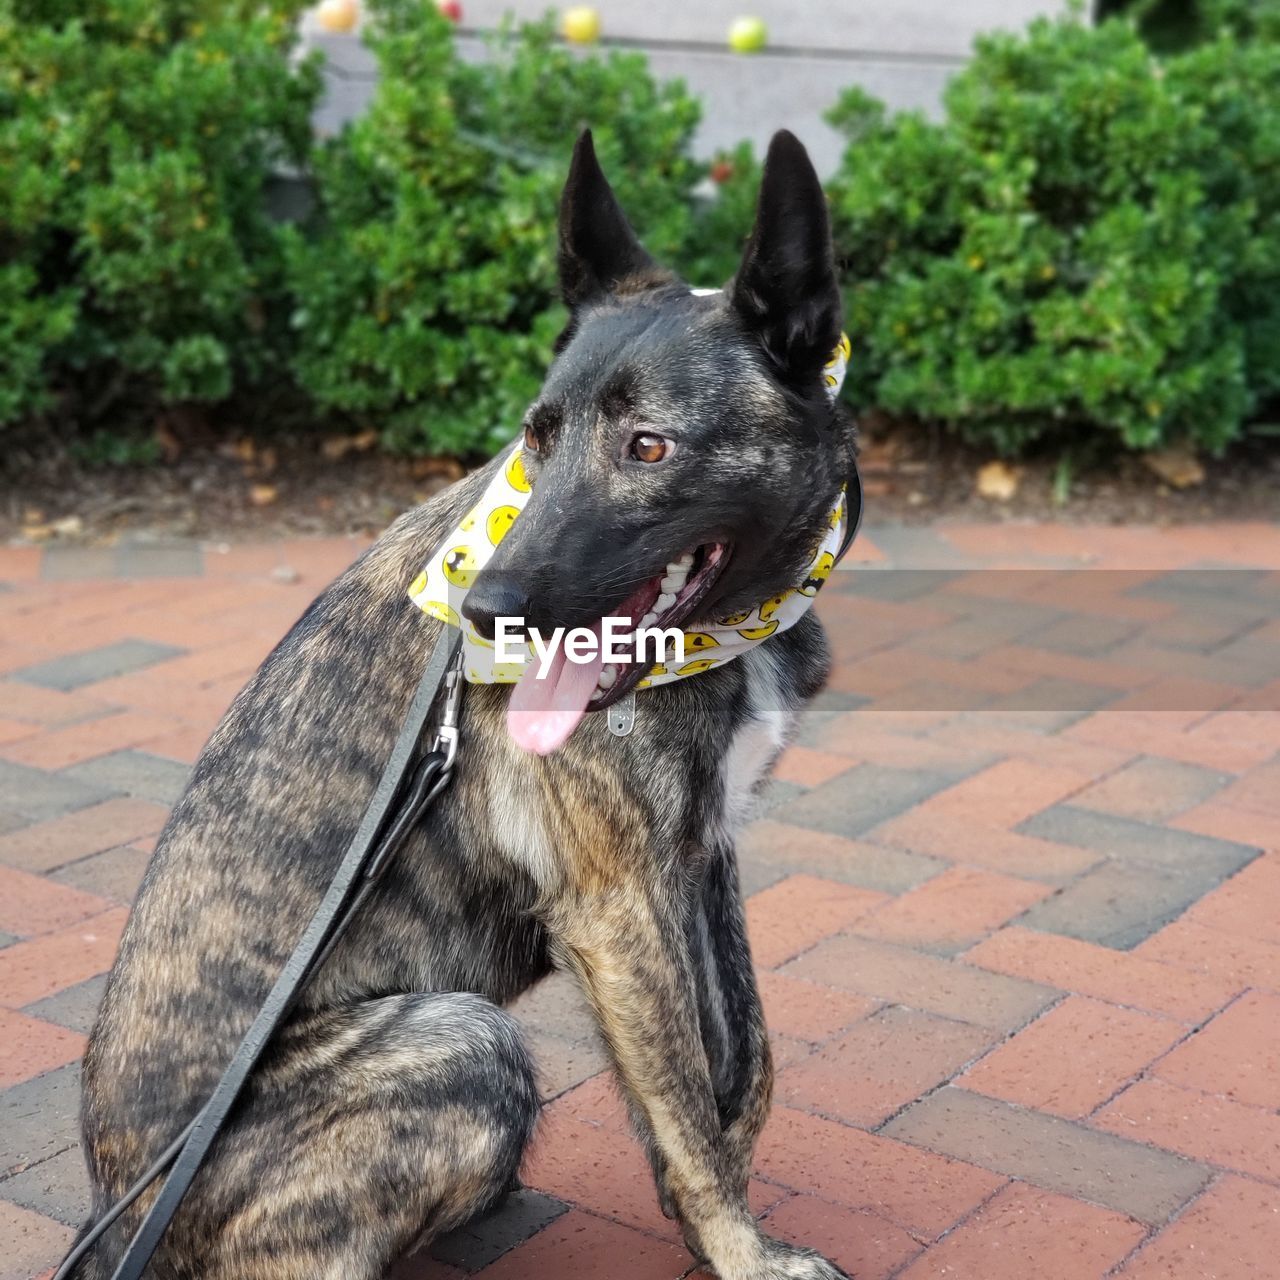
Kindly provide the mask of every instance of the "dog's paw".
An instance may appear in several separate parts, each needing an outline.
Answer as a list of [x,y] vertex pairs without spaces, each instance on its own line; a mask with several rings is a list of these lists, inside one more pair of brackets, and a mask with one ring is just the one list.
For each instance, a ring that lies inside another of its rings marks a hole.
[[769,1238],[767,1245],[765,1269],[761,1272],[759,1280],[853,1280],[845,1272],[813,1250],[792,1245]]

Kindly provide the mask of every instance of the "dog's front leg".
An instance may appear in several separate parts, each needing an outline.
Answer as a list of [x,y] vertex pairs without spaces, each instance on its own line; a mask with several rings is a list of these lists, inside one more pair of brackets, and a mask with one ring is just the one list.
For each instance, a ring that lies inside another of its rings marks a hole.
[[662,882],[633,879],[613,884],[560,909],[554,931],[587,992],[626,1092],[647,1121],[666,1182],[691,1248],[711,1263],[721,1280],[831,1280],[844,1274],[818,1255],[764,1237],[748,1209],[740,1161],[722,1125],[701,1033],[698,992],[690,950],[687,907]]
[[693,921],[691,948],[699,991],[700,1020],[728,1155],[744,1192],[750,1175],[755,1144],[768,1116],[773,1091],[773,1067],[770,1046],[748,943],[734,850],[727,846],[714,850],[708,861]]

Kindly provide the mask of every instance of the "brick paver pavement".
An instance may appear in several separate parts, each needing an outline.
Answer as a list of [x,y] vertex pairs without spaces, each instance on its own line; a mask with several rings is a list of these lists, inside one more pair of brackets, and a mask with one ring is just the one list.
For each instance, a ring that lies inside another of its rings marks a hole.
[[[1122,1277],[1239,1280],[1280,1275],[1280,528],[1255,523],[1171,529],[1005,525],[870,529],[820,599],[839,664],[741,844],[750,925],[779,1070],[775,1109],[759,1151],[751,1202],[771,1233],[820,1247],[862,1280]],[[333,540],[228,548],[124,544],[108,552],[0,548],[0,1107],[0,1280],[47,1275],[85,1213],[84,1177],[76,1144],[77,1067],[126,910],[164,817],[215,719],[273,642],[360,544]],[[549,1100],[522,1191],[497,1214],[397,1267],[398,1280],[579,1278],[669,1280],[696,1273],[671,1224],[662,1217],[580,1000],[565,979],[552,978],[518,1001]]]

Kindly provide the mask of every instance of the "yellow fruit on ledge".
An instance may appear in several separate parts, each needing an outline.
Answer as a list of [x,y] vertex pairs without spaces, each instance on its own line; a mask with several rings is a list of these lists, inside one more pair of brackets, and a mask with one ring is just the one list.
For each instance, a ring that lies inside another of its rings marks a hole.
[[598,42],[601,32],[601,19],[598,11],[590,6],[576,6],[565,11],[562,21],[562,31],[565,39],[573,43],[588,44]]
[[359,16],[359,6],[356,0],[323,0],[316,10],[316,17],[319,24],[324,30],[333,33],[348,33],[355,29]]
[[763,49],[767,42],[767,29],[764,23],[758,16],[744,16],[735,19],[730,28],[728,42],[731,49],[738,53],[752,53]]

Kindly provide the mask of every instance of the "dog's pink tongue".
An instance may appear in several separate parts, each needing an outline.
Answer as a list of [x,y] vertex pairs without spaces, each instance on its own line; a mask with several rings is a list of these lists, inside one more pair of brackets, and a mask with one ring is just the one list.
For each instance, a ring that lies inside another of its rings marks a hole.
[[[507,721],[510,735],[521,748],[542,755],[549,754],[564,743],[583,717],[604,666],[598,643],[595,656],[585,663],[569,662],[562,647],[557,650],[544,678],[538,679],[540,664],[532,655],[519,681],[513,689],[509,705]],[[600,629],[597,623],[596,632],[599,641]]]

